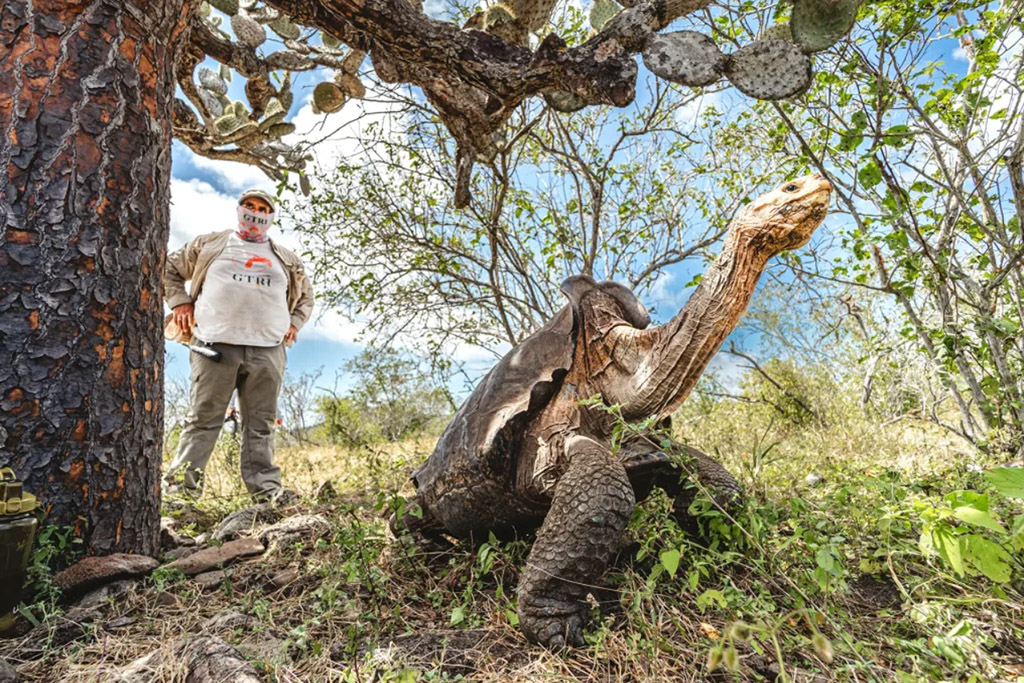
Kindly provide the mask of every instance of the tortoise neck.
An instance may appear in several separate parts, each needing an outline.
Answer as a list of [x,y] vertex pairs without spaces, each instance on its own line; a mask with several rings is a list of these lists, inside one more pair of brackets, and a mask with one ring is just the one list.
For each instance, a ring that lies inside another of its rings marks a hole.
[[705,274],[697,289],[680,312],[669,323],[648,331],[654,338],[634,377],[633,394],[625,408],[629,416],[668,415],[684,401],[725,339],[732,331],[746,310],[772,252],[767,248],[768,242],[758,238],[764,233],[747,221],[731,227],[721,253]]

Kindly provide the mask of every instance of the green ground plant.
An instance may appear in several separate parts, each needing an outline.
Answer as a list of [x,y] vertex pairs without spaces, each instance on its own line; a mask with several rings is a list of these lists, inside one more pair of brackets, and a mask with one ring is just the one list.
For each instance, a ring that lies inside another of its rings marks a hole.
[[[26,680],[90,681],[184,635],[204,632],[211,617],[231,610],[246,614],[248,627],[218,634],[246,654],[268,681],[643,680],[807,680],[814,675],[837,681],[1014,681],[1024,674],[1021,469],[1003,466],[933,424],[919,420],[881,424],[859,401],[860,385],[831,383],[814,367],[790,375],[787,386],[824,418],[824,423],[791,412],[789,419],[760,396],[776,400],[753,375],[738,382],[741,400],[695,394],[675,417],[674,437],[717,457],[741,477],[748,494],[748,505],[728,517],[702,494],[690,505],[698,533],[687,533],[673,520],[668,497],[655,494],[637,508],[628,530],[631,541],[592,592],[588,647],[558,654],[529,646],[516,629],[516,589],[532,538],[481,539],[479,543],[426,547],[390,536],[386,520],[410,493],[407,473],[429,453],[436,435],[384,445],[375,450],[308,445],[279,451],[286,483],[304,496],[293,512],[325,514],[333,526],[329,535],[260,557],[206,592],[179,574],[160,570],[112,608],[108,619],[131,618],[130,625],[112,633],[97,629],[76,645],[51,648],[48,655],[21,668]],[[204,494],[189,511],[167,510],[187,533],[199,535],[249,501],[227,459],[214,454]],[[298,569],[301,579],[290,588],[270,591],[267,578],[285,568]],[[338,496],[317,502],[312,496],[322,479],[331,480]],[[42,617],[51,599],[44,590],[33,610]],[[621,424],[623,436],[638,426]]]

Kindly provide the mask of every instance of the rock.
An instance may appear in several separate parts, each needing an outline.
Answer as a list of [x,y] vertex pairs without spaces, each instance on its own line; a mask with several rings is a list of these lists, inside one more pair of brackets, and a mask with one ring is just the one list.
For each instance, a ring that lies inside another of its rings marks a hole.
[[269,661],[290,660],[285,634],[269,630],[260,632],[248,638],[238,645],[239,651],[254,659]]
[[248,628],[253,620],[252,617],[237,611],[231,610],[219,613],[208,619],[203,624],[203,630],[208,631],[231,630],[242,628]]
[[21,679],[14,666],[4,660],[0,660],[0,683],[19,683]]
[[299,494],[293,490],[285,488],[280,488],[271,497],[271,504],[278,508],[291,506],[298,502],[302,499]]
[[270,578],[270,587],[273,589],[280,589],[296,581],[300,577],[300,572],[294,568],[288,568],[277,572]]
[[135,619],[129,616],[121,616],[103,624],[104,629],[108,631],[115,631],[134,623]]
[[261,503],[235,511],[224,518],[213,532],[211,538],[216,541],[228,541],[244,536],[252,536],[254,530],[258,523],[274,521],[275,516],[272,511],[272,505],[268,503]]
[[88,608],[101,605],[110,601],[116,600],[130,592],[135,584],[133,580],[120,580],[99,587],[85,594],[74,603],[76,607]]
[[201,573],[195,576],[193,580],[199,585],[202,590],[209,590],[215,588],[221,584],[223,580],[230,578],[234,574],[229,570],[216,570]]
[[236,650],[219,638],[203,635],[178,641],[172,648],[158,650],[134,661],[121,671],[119,680],[123,683],[155,683],[162,680],[183,680],[189,683],[262,683],[254,667]]
[[314,494],[314,500],[320,503],[328,503],[338,498],[338,495],[330,480],[325,480],[319,484]]
[[243,538],[215,547],[210,547],[174,561],[164,566],[173,569],[177,569],[187,576],[192,576],[215,569],[224,567],[241,558],[263,553],[265,549],[264,545],[254,538]]
[[22,640],[18,647],[8,654],[14,658],[27,660],[39,658],[46,652],[56,650],[72,642],[91,636],[94,631],[91,625],[102,617],[102,607],[73,607],[65,613],[56,617],[48,622],[41,623],[33,628]]
[[199,636],[185,642],[178,652],[179,658],[187,663],[188,675],[185,679],[192,683],[220,683],[224,681],[232,681],[232,683],[262,683],[255,668],[236,650],[218,638],[207,636]]
[[96,587],[115,580],[146,575],[158,566],[157,560],[144,555],[122,554],[112,554],[114,555],[87,557],[59,573],[53,580],[53,584],[62,590],[66,597],[76,596]]
[[162,517],[160,521],[160,548],[165,551],[174,549],[180,545],[176,539],[177,534],[172,529],[173,522],[172,518],[166,517]]
[[263,530],[260,534],[260,540],[269,548],[292,545],[297,542],[320,538],[331,532],[330,522],[321,515],[299,515],[287,518]]
[[810,486],[814,486],[824,482],[825,481],[824,477],[816,473],[812,472],[805,476],[805,483]]
[[193,554],[199,550],[199,548],[194,546],[182,546],[166,552],[162,555],[167,560],[172,561],[187,557]]
[[161,549],[165,551],[171,551],[180,547],[197,545],[195,539],[189,536],[179,533],[174,529],[175,521],[169,517],[161,517],[160,535]]
[[161,591],[155,596],[155,601],[158,605],[166,607],[177,607],[181,601],[179,599],[175,594],[168,591]]
[[166,658],[161,651],[155,651],[139,658],[133,661],[120,671],[120,676],[116,679],[121,683],[150,683],[156,681],[159,671],[159,664]]

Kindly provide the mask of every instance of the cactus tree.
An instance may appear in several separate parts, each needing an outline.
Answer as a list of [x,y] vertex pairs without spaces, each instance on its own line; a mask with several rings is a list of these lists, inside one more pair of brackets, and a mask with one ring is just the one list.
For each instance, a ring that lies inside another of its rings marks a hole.
[[[516,105],[531,97],[541,97],[555,110],[568,113],[596,104],[626,105],[634,98],[638,54],[656,76],[688,87],[703,87],[724,78],[747,96],[764,100],[795,96],[808,88],[812,74],[810,53],[827,48],[850,31],[860,0],[794,0],[788,23],[771,28],[759,41],[724,51],[710,36],[691,30],[660,33],[670,22],[708,6],[710,0],[592,0],[589,12],[592,34],[581,45],[569,46],[554,32],[537,42],[531,35],[544,35],[556,4],[554,0],[506,0],[486,3],[462,25],[432,20],[421,12],[421,3],[402,0],[209,0],[193,14],[189,49],[183,50],[176,76],[187,101],[176,105],[175,134],[198,154],[253,163],[278,180],[286,170],[302,170],[306,151],[290,147],[277,138],[286,130],[283,119],[292,99],[287,74],[326,68],[329,76],[311,88],[314,112],[329,114],[366,95],[360,72],[367,54],[376,76],[382,80],[420,86],[459,144],[456,204],[468,203],[472,164],[494,159],[505,119]],[[246,103],[231,102],[226,81],[233,70],[246,80]],[[197,66],[206,55],[223,65],[220,72]]]

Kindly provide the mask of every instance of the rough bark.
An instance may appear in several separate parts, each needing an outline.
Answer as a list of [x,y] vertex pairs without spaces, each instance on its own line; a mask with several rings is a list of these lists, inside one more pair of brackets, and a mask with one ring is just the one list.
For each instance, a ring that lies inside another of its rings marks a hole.
[[168,227],[175,45],[181,45],[195,1],[10,0],[0,10],[0,167],[6,170],[0,186],[0,463],[11,466],[42,502],[47,524],[72,526],[92,555],[122,552],[153,554],[158,550],[160,457],[163,409],[162,274]]

